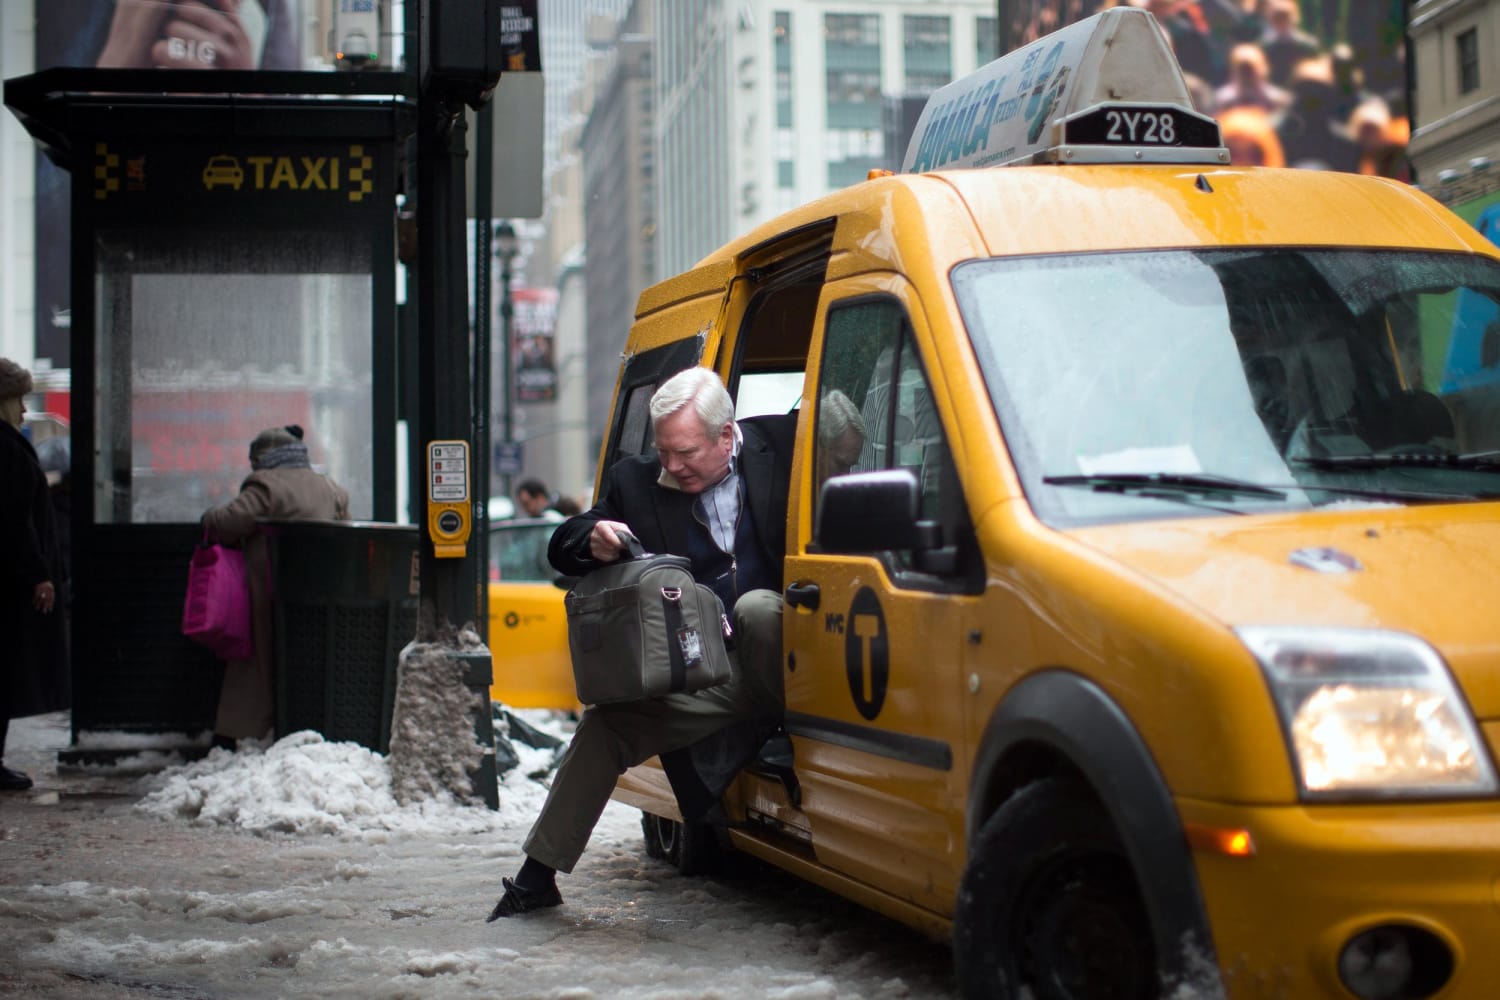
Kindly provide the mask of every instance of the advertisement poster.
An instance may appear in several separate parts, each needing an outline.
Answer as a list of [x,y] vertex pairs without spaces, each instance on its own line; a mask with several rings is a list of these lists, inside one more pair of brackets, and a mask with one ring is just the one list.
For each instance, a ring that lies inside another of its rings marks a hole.
[[501,6],[502,53],[504,58],[503,72],[541,72],[541,49],[538,22],[538,0],[514,0]]
[[[244,0],[216,5],[196,0],[47,0],[36,4],[36,70],[58,67],[240,69],[292,70],[329,68],[321,58],[305,54],[302,31],[305,0]],[[71,303],[69,285],[70,182],[68,173],[38,150],[36,185],[36,357],[50,359],[53,368],[70,367]]]
[[557,311],[558,293],[555,288],[520,288],[512,292],[513,310],[512,325],[514,373],[517,402],[554,402],[557,392],[557,376],[554,357],[554,331]]
[[[1234,163],[1336,170],[1411,180],[1406,151],[1410,136],[1409,99],[1405,59],[1406,0],[1149,0],[1141,5],[1156,15],[1188,80],[1196,110],[1216,117]],[[1009,52],[1051,32],[1117,4],[1116,0],[1000,0],[1000,52]]]
[[[234,393],[189,390],[143,389],[132,396],[132,519],[136,522],[195,521],[205,508],[233,501],[248,470],[245,448],[264,428],[289,424],[316,427],[310,393],[307,389],[274,390]],[[321,465],[323,454],[322,440],[315,433],[309,443],[312,460]]]

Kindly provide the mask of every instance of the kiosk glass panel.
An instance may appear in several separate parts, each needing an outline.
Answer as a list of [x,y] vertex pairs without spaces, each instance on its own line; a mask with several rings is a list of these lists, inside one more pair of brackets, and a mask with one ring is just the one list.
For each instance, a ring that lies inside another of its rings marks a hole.
[[372,285],[369,241],[355,235],[284,231],[271,233],[178,230],[156,234],[101,232],[97,235],[97,300],[95,523],[195,522],[206,508],[232,500],[249,471],[248,443],[264,427],[301,424],[314,468],[328,473],[351,493],[351,516],[368,520],[373,510],[372,399]]

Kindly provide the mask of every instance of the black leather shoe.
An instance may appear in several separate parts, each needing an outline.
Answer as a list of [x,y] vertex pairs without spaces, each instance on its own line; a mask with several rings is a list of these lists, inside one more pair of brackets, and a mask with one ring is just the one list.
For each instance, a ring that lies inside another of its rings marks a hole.
[[522,888],[509,878],[501,878],[505,892],[485,921],[492,922],[496,919],[560,905],[563,901],[555,883],[543,890],[529,891]]
[[23,791],[33,787],[33,780],[23,773],[4,767],[0,765],[0,791]]

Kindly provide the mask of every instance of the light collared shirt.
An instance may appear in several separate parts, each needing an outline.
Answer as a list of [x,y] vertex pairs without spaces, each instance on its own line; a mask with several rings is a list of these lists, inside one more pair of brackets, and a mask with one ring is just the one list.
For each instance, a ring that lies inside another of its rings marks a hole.
[[737,456],[731,458],[728,473],[720,482],[704,490],[695,501],[695,512],[702,518],[718,548],[725,553],[732,553],[741,506],[740,477],[737,471]]

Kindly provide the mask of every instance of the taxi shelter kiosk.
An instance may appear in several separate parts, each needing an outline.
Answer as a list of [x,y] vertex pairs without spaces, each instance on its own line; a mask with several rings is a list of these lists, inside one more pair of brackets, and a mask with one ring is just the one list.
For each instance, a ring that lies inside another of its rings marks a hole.
[[74,733],[102,730],[199,733],[212,728],[221,672],[210,654],[181,637],[179,629],[187,567],[204,509],[232,500],[249,468],[248,443],[266,426],[304,426],[312,462],[349,490],[355,520],[395,520],[397,385],[394,214],[401,151],[416,122],[410,83],[403,74],[52,69],[6,82],[5,100],[51,157],[71,171],[72,362]]

